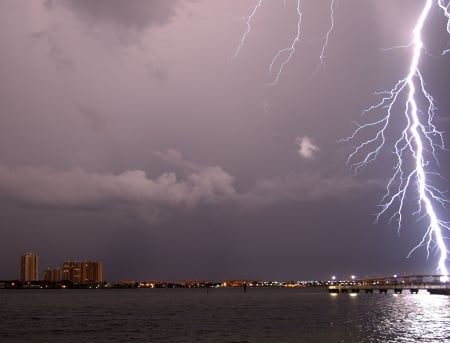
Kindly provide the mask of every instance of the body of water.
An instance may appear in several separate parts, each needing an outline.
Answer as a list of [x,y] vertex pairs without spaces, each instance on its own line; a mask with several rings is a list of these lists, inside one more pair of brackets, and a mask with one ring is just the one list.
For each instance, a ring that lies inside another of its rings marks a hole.
[[256,289],[250,288],[245,294],[242,289],[188,289],[109,289],[87,290],[0,290],[0,342],[177,342],[372,342],[450,342],[450,296],[430,295],[424,291],[412,295],[407,291],[403,294],[360,294],[353,296],[347,294],[331,295],[324,289],[284,289],[280,288]]

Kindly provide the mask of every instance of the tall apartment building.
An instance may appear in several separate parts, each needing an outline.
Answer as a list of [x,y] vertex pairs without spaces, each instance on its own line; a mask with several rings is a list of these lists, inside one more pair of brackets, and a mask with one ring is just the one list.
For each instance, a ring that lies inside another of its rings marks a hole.
[[62,280],[61,271],[61,269],[60,268],[56,268],[52,270],[52,281],[54,282],[58,282]]
[[65,261],[62,266],[62,279],[65,280],[69,280],[75,283],[79,283],[82,281],[81,270],[81,262],[73,261]]
[[58,282],[62,281],[61,274],[61,270],[60,268],[50,269],[52,268],[47,268],[44,272],[44,281],[49,282]]
[[49,282],[53,281],[52,280],[52,272],[50,268],[47,268],[44,272],[44,281]]
[[21,256],[21,270],[20,279],[22,282],[31,281],[37,281],[38,279],[38,256],[37,256],[30,252],[31,253],[26,253]]
[[82,264],[82,282],[103,282],[103,267],[102,262],[92,261],[84,261]]
[[103,282],[103,273],[102,262],[92,261],[86,261],[82,262],[74,261],[65,261],[62,266],[62,280],[69,280],[75,283],[94,282]]

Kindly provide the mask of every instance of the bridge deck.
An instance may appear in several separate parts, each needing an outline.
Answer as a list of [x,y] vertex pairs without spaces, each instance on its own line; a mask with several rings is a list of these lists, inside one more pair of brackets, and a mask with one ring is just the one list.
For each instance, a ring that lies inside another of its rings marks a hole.
[[432,294],[450,294],[450,288],[449,275],[435,275],[431,274],[415,275],[405,275],[396,275],[358,278],[352,277],[352,281],[331,281],[328,286],[329,293],[358,293],[361,291],[368,293],[372,293],[375,291],[382,293],[387,293],[388,291],[392,291],[396,293],[402,293],[403,290],[409,290],[410,293],[418,293],[419,290],[426,290]]

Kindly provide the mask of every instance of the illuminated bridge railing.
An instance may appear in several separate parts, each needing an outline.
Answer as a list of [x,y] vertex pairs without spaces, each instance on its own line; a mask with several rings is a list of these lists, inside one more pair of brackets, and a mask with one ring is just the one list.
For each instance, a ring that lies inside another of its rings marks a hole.
[[449,280],[449,277],[444,275],[409,275],[396,276],[369,278],[347,281],[332,281],[328,286],[328,291],[330,294],[349,293],[372,293],[376,292],[386,294],[390,292],[397,294],[403,293],[405,290],[412,294],[417,293],[421,290],[425,290],[432,294],[441,294],[450,295],[450,282],[446,281],[441,281],[442,279]]

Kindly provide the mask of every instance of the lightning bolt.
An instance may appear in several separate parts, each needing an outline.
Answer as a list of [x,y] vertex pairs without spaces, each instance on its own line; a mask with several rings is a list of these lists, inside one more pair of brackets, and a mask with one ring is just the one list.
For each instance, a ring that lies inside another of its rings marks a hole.
[[[440,219],[436,209],[438,205],[444,207],[449,201],[443,192],[433,185],[433,178],[441,175],[432,171],[432,167],[438,167],[437,150],[445,150],[443,135],[433,123],[436,107],[432,95],[428,92],[423,75],[419,67],[424,51],[422,36],[423,27],[430,14],[433,5],[435,2],[447,19],[447,31],[450,35],[450,0],[425,0],[423,8],[412,32],[412,42],[405,46],[397,46],[393,48],[412,48],[412,55],[409,64],[409,70],[405,78],[398,80],[390,90],[376,93],[381,96],[381,100],[363,111],[362,116],[375,112],[381,113],[381,118],[362,124],[354,123],[358,126],[350,137],[339,141],[344,142],[356,140],[359,135],[369,131],[376,132],[373,136],[355,147],[348,157],[347,163],[356,174],[377,159],[388,143],[387,137],[391,134],[392,121],[397,120],[397,109],[401,108],[400,114],[404,121],[404,127],[398,138],[393,144],[393,152],[395,160],[392,177],[387,182],[385,194],[381,201],[381,208],[376,217],[377,221],[391,210],[390,221],[397,221],[398,231],[402,227],[403,213],[409,193],[414,191],[416,195],[417,209],[413,214],[427,220],[427,226],[421,240],[409,253],[408,257],[418,248],[425,247],[429,258],[431,248],[435,248],[439,257],[437,268],[446,282],[448,274],[446,264],[449,254],[445,241],[444,233],[450,231],[450,223]],[[295,53],[297,43],[300,39],[302,16],[300,9],[300,0],[297,0],[297,33],[289,47],[280,50],[273,58],[269,68],[269,74],[275,69],[275,65],[279,64],[274,81],[268,85],[273,86],[277,84],[286,65]],[[316,73],[323,67],[330,36],[334,27],[334,14],[338,0],[332,0],[330,6],[330,26],[325,36]],[[247,24],[247,29],[242,36],[239,45],[232,58],[237,57],[251,29],[251,22],[264,0],[259,0],[250,15],[243,18]],[[442,51],[443,56],[448,53],[450,49]]]
[[450,3],[449,1],[446,5],[445,2],[447,1],[442,0],[438,0],[438,6],[441,8],[444,13],[444,14],[448,20],[447,23],[447,31],[450,35],[450,13],[449,9],[450,5]]
[[274,64],[280,59],[283,54],[287,56],[282,60],[275,77],[273,82],[268,85],[273,86],[277,84],[285,66],[290,60],[294,54],[296,49],[296,43],[300,40],[301,30],[302,14],[300,8],[300,0],[297,0],[297,8],[296,6],[297,14],[297,31],[296,35],[292,41],[290,47],[279,50],[277,54],[273,58],[269,67],[269,75],[274,68]]
[[[413,50],[409,66],[409,71],[406,77],[398,81],[391,90],[377,93],[383,97],[380,102],[363,111],[362,116],[378,110],[383,114],[380,119],[357,126],[352,135],[342,141],[354,140],[361,133],[373,130],[377,132],[371,138],[356,146],[348,158],[347,162],[354,171],[358,172],[379,156],[381,151],[387,144],[387,137],[391,122],[395,116],[394,111],[400,106],[405,125],[399,137],[394,144],[394,154],[396,163],[393,170],[393,175],[389,180],[386,187],[386,192],[381,201],[381,209],[377,216],[377,220],[391,209],[393,213],[389,220],[397,220],[398,231],[402,225],[402,214],[409,191],[415,190],[417,197],[417,209],[413,214],[427,219],[428,224],[421,240],[409,253],[408,257],[418,248],[425,247],[429,258],[430,250],[434,246],[439,257],[437,268],[446,280],[448,273],[446,263],[449,253],[445,243],[444,233],[450,230],[450,223],[439,218],[436,208],[437,205],[444,205],[449,202],[444,193],[432,184],[432,178],[439,175],[431,170],[433,166],[439,166],[437,158],[437,150],[445,150],[442,132],[438,131],[433,122],[436,107],[432,95],[427,91],[424,79],[419,67],[424,50],[424,44],[422,38],[422,31],[425,23],[429,16],[434,0],[426,0],[412,33],[414,37],[409,45]],[[436,2],[448,19],[447,28],[448,33],[450,27],[449,4],[445,5],[444,1],[440,0]],[[364,155],[365,150],[370,151]],[[361,153],[364,157],[359,159]]]
[[232,60],[234,60],[239,54],[242,47],[244,46],[247,35],[251,32],[252,26],[251,28],[251,23],[255,15],[258,10],[258,8],[262,6],[263,0],[259,0],[259,1],[254,7],[252,11],[249,15],[242,18],[242,20],[246,21],[247,28],[241,38],[238,46],[236,50],[231,59]]
[[[296,44],[300,41],[301,33],[302,16],[301,7],[301,0],[296,0],[297,26],[296,34],[292,40],[290,46],[279,50],[273,58],[269,66],[269,75],[275,72],[275,76],[272,82],[267,85],[271,86],[275,86],[278,82],[282,74],[285,67],[290,61],[296,51]],[[319,58],[320,62],[314,73],[314,75],[318,73],[320,69],[324,66],[326,57],[325,55],[328,45],[330,36],[334,28],[334,13],[337,6],[338,0],[332,0],[330,4],[330,27],[326,33]],[[247,28],[241,37],[237,48],[231,59],[233,61],[239,54],[243,46],[248,35],[252,29],[252,21],[258,10],[263,5],[263,0],[259,0],[252,10],[250,14],[242,18],[246,23]],[[286,7],[286,0],[282,3]],[[275,68],[277,64],[279,68]]]
[[[450,5],[450,3],[449,1],[446,5],[444,0],[439,0],[438,2],[438,6],[441,8],[444,13],[444,14],[448,20],[447,23],[447,31],[450,35],[450,13],[449,9]],[[450,49],[447,49],[443,51],[442,55],[444,55],[450,51]]]
[[[269,67],[269,75],[273,72],[275,64],[281,59],[281,62],[273,82],[268,85],[274,86],[278,81],[286,64],[288,63],[295,52],[295,47],[300,38],[301,30],[301,23],[302,15],[300,9],[300,0],[297,0],[297,33],[293,40],[290,47],[279,50],[272,60]],[[252,28],[251,23],[258,10],[263,4],[263,0],[259,0],[257,4],[253,8],[250,14],[242,18],[242,20],[245,20],[247,28],[241,37],[239,44],[233,55],[231,59],[232,61],[239,55],[240,51],[244,45],[248,34],[251,32]],[[283,60],[280,58],[284,55],[286,55]],[[286,1],[284,1],[284,6],[286,6]]]
[[325,53],[328,46],[329,40],[329,38],[334,28],[334,15],[335,11],[338,1],[336,0],[332,0],[330,6],[330,26],[325,36],[324,44],[322,46],[321,53],[319,57],[320,61],[320,62],[315,71],[314,74],[315,75],[322,69],[325,63],[325,57],[326,59]]

